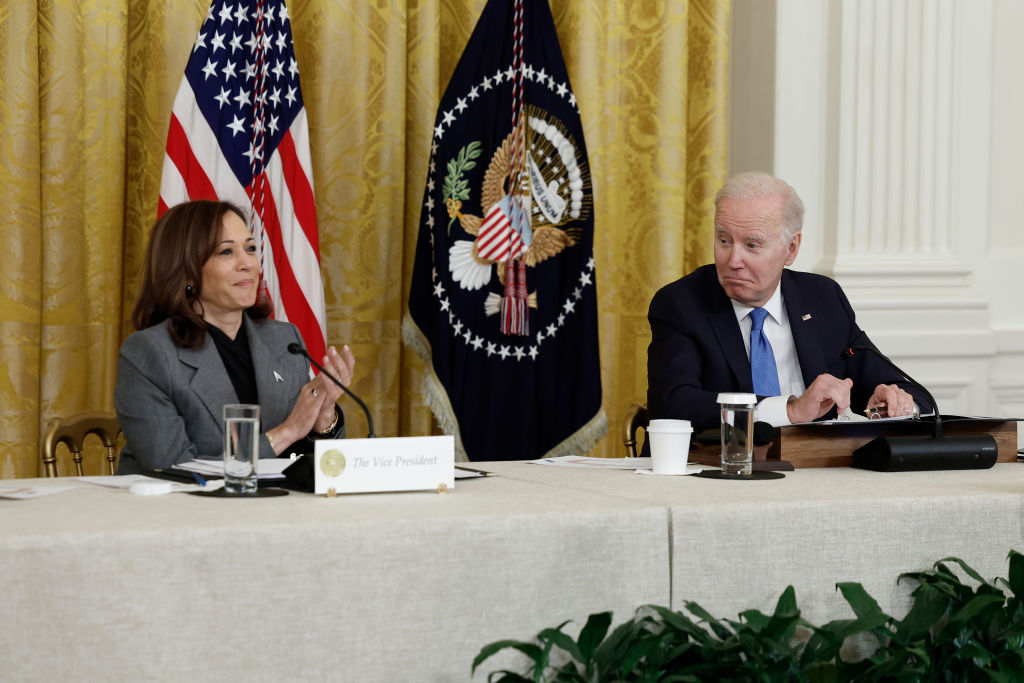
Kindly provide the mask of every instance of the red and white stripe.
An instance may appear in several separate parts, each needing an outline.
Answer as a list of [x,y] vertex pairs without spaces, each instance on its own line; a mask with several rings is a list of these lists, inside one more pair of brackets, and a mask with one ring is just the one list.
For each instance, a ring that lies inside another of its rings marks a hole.
[[480,231],[476,242],[478,255],[483,259],[498,261],[517,257],[526,251],[526,247],[517,231],[513,229],[509,217],[499,204],[495,204],[482,221]]
[[[267,161],[265,169],[247,187],[243,187],[222,155],[216,136],[197,106],[194,91],[183,77],[173,106],[162,173],[158,216],[172,206],[193,199],[222,199],[252,210],[252,221],[261,249],[262,276],[272,299],[276,318],[289,321],[298,327],[309,352],[315,358],[322,358],[325,352],[326,316],[323,285],[320,273],[318,230],[313,189],[308,126],[305,109],[301,110],[282,140]],[[260,182],[264,183],[263,206],[256,191]]]

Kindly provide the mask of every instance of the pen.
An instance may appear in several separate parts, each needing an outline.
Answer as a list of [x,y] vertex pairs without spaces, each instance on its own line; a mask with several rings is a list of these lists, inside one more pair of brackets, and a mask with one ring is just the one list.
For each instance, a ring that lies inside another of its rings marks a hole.
[[206,487],[207,481],[197,473],[191,472],[192,477],[199,486]]

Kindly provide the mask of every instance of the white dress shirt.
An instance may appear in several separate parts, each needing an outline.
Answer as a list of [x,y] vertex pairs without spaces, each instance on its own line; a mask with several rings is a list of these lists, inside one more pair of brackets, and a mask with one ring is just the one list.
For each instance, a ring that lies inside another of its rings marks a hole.
[[[771,297],[763,307],[767,312],[763,326],[763,331],[771,345],[777,368],[781,396],[764,398],[757,406],[755,419],[777,426],[791,424],[787,411],[787,403],[790,395],[799,396],[803,394],[806,388],[797,356],[789,319],[786,313],[781,288],[777,286]],[[732,305],[739,324],[747,355],[749,361],[751,321],[749,315],[753,308],[732,300]]]

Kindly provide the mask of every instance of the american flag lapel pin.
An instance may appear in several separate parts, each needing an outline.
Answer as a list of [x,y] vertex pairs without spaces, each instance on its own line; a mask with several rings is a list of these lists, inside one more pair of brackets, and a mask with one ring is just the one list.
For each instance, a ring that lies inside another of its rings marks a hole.
[[802,320],[805,321],[810,320],[812,316],[808,313],[802,315]]

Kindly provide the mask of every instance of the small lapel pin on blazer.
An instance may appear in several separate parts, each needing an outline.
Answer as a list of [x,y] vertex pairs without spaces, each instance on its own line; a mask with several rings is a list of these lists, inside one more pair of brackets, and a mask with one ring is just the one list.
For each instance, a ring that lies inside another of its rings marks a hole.
[[273,374],[274,374],[274,377],[277,382],[281,382],[283,381],[283,377],[275,370]]
[[811,314],[807,313],[802,316],[802,320],[805,321],[806,321],[812,318]]

